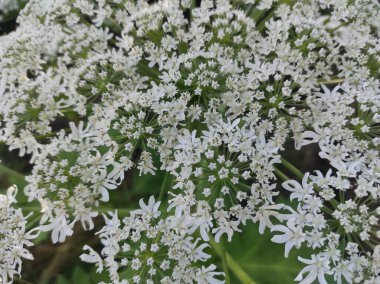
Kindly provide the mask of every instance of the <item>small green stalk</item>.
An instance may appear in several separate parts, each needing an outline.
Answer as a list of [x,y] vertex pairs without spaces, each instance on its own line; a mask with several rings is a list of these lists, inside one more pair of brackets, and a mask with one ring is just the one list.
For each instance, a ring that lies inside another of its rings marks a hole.
[[228,269],[230,269],[241,282],[243,284],[257,284],[244,270],[239,264],[239,263],[235,261],[231,255],[227,253],[221,244],[217,243],[210,235],[210,240],[209,242],[212,247],[222,259],[223,267],[224,270],[226,275],[226,283],[230,283],[229,273]]
[[220,246],[221,251],[221,255],[222,261],[223,269],[225,273],[225,282],[226,284],[230,284],[230,280],[228,264],[227,259],[227,253],[223,245]]
[[279,176],[282,180],[286,181],[290,179],[281,171],[276,167],[274,165],[274,170],[278,177]]
[[318,83],[326,85],[334,84],[338,84],[343,82],[346,80],[343,78],[338,78],[334,79],[325,81],[319,81]]
[[162,201],[164,197],[166,192],[165,190],[169,176],[169,173],[167,172],[166,171],[163,182],[162,183],[159,195],[158,200]]
[[40,221],[41,217],[39,213],[37,213],[37,215],[36,213],[34,217],[27,221],[29,222],[26,224],[26,230],[28,231],[33,228],[37,227]]
[[15,208],[19,208],[26,212],[40,212],[41,210],[41,208],[36,206],[24,206],[20,205],[22,206],[16,204],[15,207]]
[[281,157],[281,161],[283,166],[299,178],[302,179],[303,179],[304,175],[301,171],[288,161],[285,158]]
[[135,209],[127,208],[108,208],[102,207],[104,208],[97,208],[97,211],[100,213],[108,213],[109,211],[113,211],[117,210],[119,216],[125,216],[129,214],[130,212],[134,210]]

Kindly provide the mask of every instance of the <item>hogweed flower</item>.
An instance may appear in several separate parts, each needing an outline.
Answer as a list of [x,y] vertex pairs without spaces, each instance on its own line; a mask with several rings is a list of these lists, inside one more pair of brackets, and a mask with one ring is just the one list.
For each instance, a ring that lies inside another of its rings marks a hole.
[[[225,236],[229,240],[249,222],[258,223],[260,233],[271,229],[274,242],[285,244],[285,256],[302,246],[308,246],[314,253],[299,259],[305,266],[294,280],[307,284],[316,281],[326,284],[329,275],[339,283],[377,283],[379,279],[379,239],[378,214],[380,174],[379,144],[380,101],[379,62],[379,33],[380,5],[375,1],[252,1],[204,0],[200,2],[184,0],[139,1],[77,0],[41,1],[31,0],[20,13],[17,30],[0,38],[0,140],[19,152],[20,156],[28,155],[33,166],[24,191],[29,200],[40,202],[42,216],[39,229],[52,232],[52,242],[62,242],[73,233],[74,224],[80,221],[84,229],[94,229],[93,219],[125,179],[127,170],[135,170],[142,176],[166,173],[158,201],[152,196],[128,217],[120,220],[117,212],[105,215],[106,225],[98,232],[104,247],[100,254],[86,245],[82,260],[96,264],[98,272],[107,270],[112,283],[193,283],[220,283],[222,278],[215,265],[203,263],[210,257],[206,250],[212,236],[217,242]],[[282,154],[288,150],[288,140],[301,152],[307,144],[318,146],[319,156],[329,164],[329,168],[302,173],[284,161]],[[282,166],[295,173],[299,180],[288,179],[281,171]],[[289,202],[281,203],[279,195],[287,197]],[[280,189],[280,178],[285,180]]]
[[119,220],[117,211],[104,215],[107,224],[98,233],[104,246],[100,255],[90,247],[86,245],[83,249],[90,251],[81,255],[83,261],[96,264],[98,273],[105,268],[110,276],[111,283],[223,283],[217,278],[224,273],[215,271],[216,265],[198,267],[197,262],[203,263],[211,257],[205,250],[210,246],[205,243],[200,243],[200,239],[191,236],[186,228],[190,224],[183,225],[185,219],[172,216],[165,218],[160,218],[159,203],[151,196],[147,205],[140,199],[140,209],[131,211],[129,216]]
[[32,246],[33,244],[32,240],[38,236],[39,230],[38,228],[33,229],[28,231],[26,227],[27,223],[27,219],[31,215],[24,216],[21,209],[14,208],[13,205],[16,201],[17,187],[12,185],[7,191],[6,195],[0,193],[0,283],[13,283],[14,276],[20,276],[22,267],[22,259],[34,260],[32,254],[28,251],[27,247]]

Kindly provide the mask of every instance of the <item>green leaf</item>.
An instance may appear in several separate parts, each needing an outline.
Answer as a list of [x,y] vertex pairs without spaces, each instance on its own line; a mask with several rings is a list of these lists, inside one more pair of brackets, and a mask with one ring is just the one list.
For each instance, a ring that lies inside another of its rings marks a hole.
[[109,278],[104,269],[102,273],[97,273],[96,270],[97,268],[93,266],[92,265],[90,273],[91,283],[98,283],[103,281],[104,282],[110,281],[109,280]]
[[76,266],[74,269],[72,276],[72,280],[71,283],[72,283],[91,284],[90,277],[88,273],[83,270],[80,266]]
[[42,243],[46,241],[47,240],[49,240],[50,236],[51,233],[49,232],[40,232],[39,236],[33,241],[34,245],[37,245]]
[[70,283],[64,276],[60,275],[58,275],[55,281],[55,284],[70,284]]
[[[294,279],[302,268],[303,264],[298,261],[297,256],[300,255],[305,255],[305,249],[296,250],[292,250],[288,258],[284,258],[284,245],[276,244],[271,241],[272,235],[267,228],[263,235],[259,234],[257,225],[250,223],[242,229],[242,233],[236,233],[230,243],[225,243],[226,249],[229,254],[246,273],[258,284],[285,284],[289,283],[294,284],[295,283]],[[231,276],[231,283],[241,283],[236,277],[233,270]]]

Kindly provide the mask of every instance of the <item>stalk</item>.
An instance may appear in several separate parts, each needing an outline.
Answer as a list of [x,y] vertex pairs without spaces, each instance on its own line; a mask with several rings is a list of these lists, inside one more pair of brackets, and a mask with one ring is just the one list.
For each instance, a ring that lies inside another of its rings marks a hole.
[[159,195],[158,200],[162,201],[165,195],[165,189],[169,175],[168,171],[167,173],[166,171],[163,182],[162,183]]
[[216,251],[218,255],[222,258],[223,266],[226,276],[226,283],[231,283],[229,281],[228,267],[232,271],[239,280],[244,284],[258,284],[253,280],[251,278],[239,264],[239,263],[235,261],[233,257],[229,254],[225,250],[221,245],[214,241],[214,240],[210,235],[210,240],[209,242],[214,250]]
[[301,171],[288,161],[285,158],[281,157],[281,162],[283,166],[295,175],[302,180],[304,176],[304,175]]
[[346,80],[343,78],[335,78],[337,79],[333,79],[325,81],[319,81],[318,83],[326,85],[329,84],[338,84],[343,82]]

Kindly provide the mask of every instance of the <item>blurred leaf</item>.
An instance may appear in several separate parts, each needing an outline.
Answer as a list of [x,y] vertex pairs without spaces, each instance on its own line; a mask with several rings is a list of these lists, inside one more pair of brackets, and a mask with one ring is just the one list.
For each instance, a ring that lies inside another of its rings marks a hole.
[[70,283],[66,278],[61,275],[57,275],[59,276],[56,278],[55,284],[70,284]]
[[42,243],[47,240],[49,240],[51,232],[40,232],[39,236],[33,241],[35,245],[41,244]]
[[96,268],[97,269],[95,266],[91,266],[90,276],[91,280],[91,283],[98,283],[103,281],[104,282],[110,281],[109,280],[109,278],[105,272],[104,270],[101,274],[100,272],[100,274],[96,272]]
[[72,275],[72,279],[71,283],[92,284],[91,283],[90,278],[88,273],[85,271],[79,266],[79,265],[75,267]]
[[91,275],[88,271],[84,270],[79,264],[74,267],[74,268],[70,277],[70,275],[66,277],[62,275],[58,275],[55,280],[53,284],[75,284],[79,283],[82,284],[86,284],[99,283],[92,280],[91,279]]
[[[280,284],[295,283],[294,279],[303,267],[303,264],[298,261],[297,256],[305,254],[305,249],[296,250],[292,250],[288,258],[284,258],[284,245],[276,244],[271,241],[272,235],[267,228],[263,235],[258,234],[258,225],[250,223],[243,228],[243,232],[239,234],[235,234],[231,242],[232,243],[225,243],[226,249],[232,257],[251,278],[258,284]],[[231,283],[240,283],[235,277],[232,270],[231,277]]]

